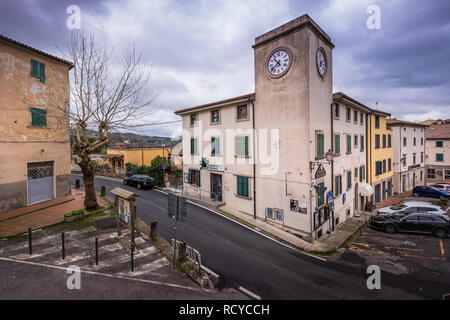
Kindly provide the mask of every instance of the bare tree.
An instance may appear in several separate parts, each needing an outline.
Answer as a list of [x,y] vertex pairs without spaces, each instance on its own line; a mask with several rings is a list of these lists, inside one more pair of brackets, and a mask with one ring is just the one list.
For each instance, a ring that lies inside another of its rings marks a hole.
[[[67,56],[74,64],[72,76],[70,118],[71,124],[75,129],[75,136],[80,148],[79,154],[75,156],[75,162],[80,166],[83,176],[86,196],[84,204],[87,209],[98,207],[94,185],[95,168],[91,160],[91,153],[98,148],[110,142],[108,135],[112,130],[125,128],[133,126],[144,116],[151,112],[149,108],[154,99],[152,90],[149,90],[150,69],[142,60],[142,56],[136,54],[134,46],[128,46],[123,52],[118,64],[119,66],[112,64],[112,51],[96,45],[94,35],[87,38],[82,34],[74,34],[72,38]],[[98,138],[90,143],[88,139],[88,129],[98,130]]]

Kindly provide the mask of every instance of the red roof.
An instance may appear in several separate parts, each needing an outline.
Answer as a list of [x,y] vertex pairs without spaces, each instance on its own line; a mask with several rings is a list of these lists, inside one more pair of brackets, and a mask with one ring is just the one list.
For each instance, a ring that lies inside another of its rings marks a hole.
[[425,132],[425,138],[428,139],[450,139],[450,123],[446,124],[436,125],[431,125]]
[[71,70],[74,66],[72,62],[65,60],[55,56],[42,51],[19,42],[10,38],[0,35],[0,40],[3,40],[10,43],[11,44],[24,48],[47,57],[58,61],[68,65]]

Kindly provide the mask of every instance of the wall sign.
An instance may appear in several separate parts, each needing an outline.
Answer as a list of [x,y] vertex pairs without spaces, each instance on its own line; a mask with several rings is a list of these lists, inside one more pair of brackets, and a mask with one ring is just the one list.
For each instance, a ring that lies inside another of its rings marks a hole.
[[315,174],[315,179],[318,179],[326,176],[326,171],[323,166],[324,165],[320,164]]
[[290,210],[294,212],[298,212],[303,214],[307,214],[307,203],[301,202],[300,202],[297,200],[290,200]]

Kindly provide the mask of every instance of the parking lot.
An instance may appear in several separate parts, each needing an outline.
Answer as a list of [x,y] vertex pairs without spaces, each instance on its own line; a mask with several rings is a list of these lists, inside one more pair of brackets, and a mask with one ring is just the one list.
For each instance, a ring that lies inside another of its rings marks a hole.
[[[356,237],[353,241],[349,241],[345,246],[338,250],[338,255],[334,258],[342,262],[353,265],[360,266],[379,265],[382,271],[398,275],[414,274],[420,277],[422,275],[432,275],[447,278],[448,283],[450,283],[450,266],[448,262],[450,261],[450,235],[445,239],[439,239],[429,235],[402,233],[389,234],[385,232],[375,230],[367,226]],[[406,201],[427,201],[433,203],[438,200],[422,197],[409,197],[402,199]]]

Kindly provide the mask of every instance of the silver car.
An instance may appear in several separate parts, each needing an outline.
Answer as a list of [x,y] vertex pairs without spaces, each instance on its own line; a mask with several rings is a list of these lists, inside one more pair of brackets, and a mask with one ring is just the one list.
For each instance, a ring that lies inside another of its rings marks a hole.
[[404,201],[406,202],[401,202],[392,206],[383,207],[378,210],[379,215],[403,214],[405,215],[413,213],[421,213],[438,214],[449,220],[449,218],[446,211],[442,210],[441,206],[434,205],[429,202],[421,201]]

